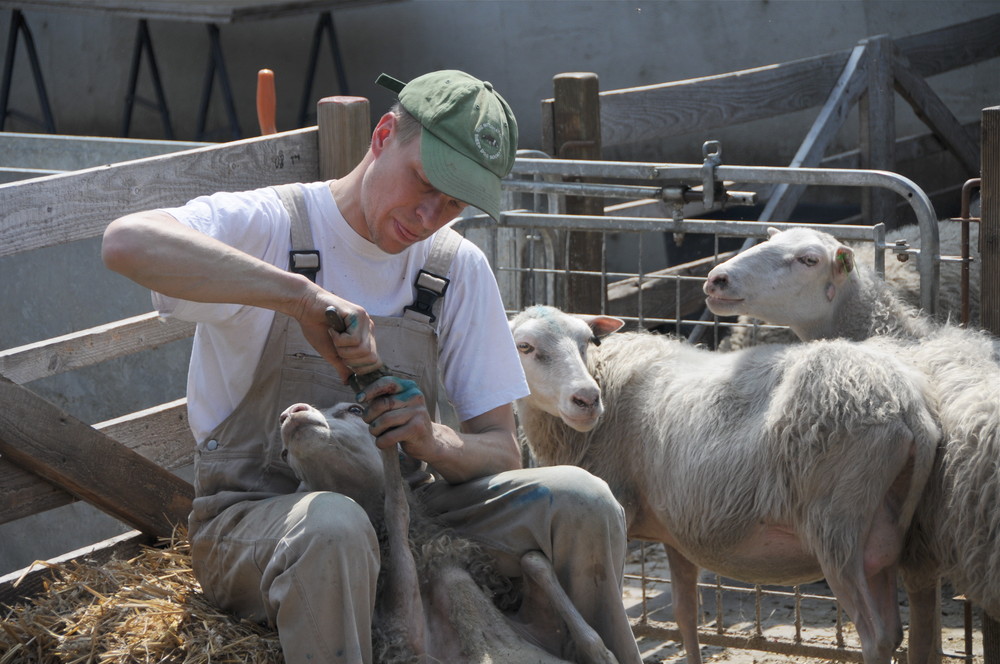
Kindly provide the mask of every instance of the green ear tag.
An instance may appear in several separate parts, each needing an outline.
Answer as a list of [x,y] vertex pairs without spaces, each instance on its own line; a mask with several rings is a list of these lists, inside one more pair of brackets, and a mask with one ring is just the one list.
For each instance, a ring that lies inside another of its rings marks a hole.
[[853,262],[848,260],[848,254],[845,252],[839,252],[837,255],[837,260],[842,263],[846,272],[849,273],[853,270]]

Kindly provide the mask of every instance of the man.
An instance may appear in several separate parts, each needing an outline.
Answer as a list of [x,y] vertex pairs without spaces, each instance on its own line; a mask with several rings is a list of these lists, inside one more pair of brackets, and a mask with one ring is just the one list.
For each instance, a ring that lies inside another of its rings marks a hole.
[[[339,180],[201,197],[180,208],[127,215],[109,224],[101,253],[108,267],[153,290],[154,304],[161,313],[198,322],[188,377],[189,418],[196,440],[196,497],[189,523],[194,568],[207,596],[237,614],[276,625],[287,662],[371,662],[371,623],[380,554],[373,529],[358,504],[333,492],[295,493],[296,480],[279,456],[278,413],[296,401],[324,405],[352,399],[366,403],[365,417],[380,449],[395,446],[432,469],[437,481],[422,481],[416,489],[421,499],[458,531],[485,543],[507,575],[517,576],[520,556],[539,549],[550,558],[569,597],[622,663],[640,660],[619,596],[626,536],[622,511],[603,482],[577,468],[521,469],[511,402],[528,393],[495,281],[483,253],[444,226],[470,204],[499,217],[501,179],[514,164],[517,124],[508,105],[489,83],[452,69],[420,76],[406,85],[383,75],[378,81],[398,93],[398,103],[376,123],[368,153],[354,170]],[[415,383],[380,380],[358,395],[344,385],[352,373],[363,374],[381,362]],[[348,326],[342,334],[331,330],[325,312],[334,305]],[[433,419],[450,404],[459,423],[455,429]]]

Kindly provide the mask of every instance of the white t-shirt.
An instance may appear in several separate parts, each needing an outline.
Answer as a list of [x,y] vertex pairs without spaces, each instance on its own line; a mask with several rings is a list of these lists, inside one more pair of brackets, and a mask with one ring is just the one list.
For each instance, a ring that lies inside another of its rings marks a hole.
[[[495,279],[484,254],[472,243],[463,239],[449,274],[450,281],[438,321],[440,363],[445,390],[460,420],[466,420],[527,395],[528,389],[510,332]],[[202,440],[236,408],[248,391],[273,318],[272,310],[242,305],[201,303],[167,297],[154,291],[153,304],[161,315],[197,322],[187,385],[189,420],[196,440]],[[320,286],[378,316],[399,316],[414,299],[413,283],[430,250],[432,239],[420,242],[393,256],[357,234],[341,215],[326,181],[302,185],[316,249],[320,251],[322,264],[316,280]],[[182,207],[164,210],[182,223],[286,270],[290,245],[290,217],[272,187],[254,191],[237,193],[224,192],[197,198]]]

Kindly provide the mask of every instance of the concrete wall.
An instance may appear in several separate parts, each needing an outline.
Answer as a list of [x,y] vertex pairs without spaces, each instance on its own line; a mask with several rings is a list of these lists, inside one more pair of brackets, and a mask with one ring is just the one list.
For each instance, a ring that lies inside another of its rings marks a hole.
[[[638,86],[761,66],[848,48],[864,37],[881,34],[900,37],[998,12],[996,0],[675,0],[626,2],[583,0],[403,0],[339,9],[335,18],[351,93],[371,98],[374,110],[380,112],[391,102],[390,94],[373,84],[379,72],[405,79],[436,68],[462,68],[493,82],[512,105],[521,125],[521,148],[539,147],[539,100],[552,96],[552,76],[567,71],[597,72],[602,90]],[[136,21],[100,13],[27,10],[24,14],[36,41],[59,133],[118,136]],[[221,38],[243,130],[249,136],[257,132],[254,94],[257,70],[267,67],[277,72],[279,130],[295,128],[314,18],[302,16],[221,26]],[[205,26],[158,20],[149,24],[178,139],[193,140],[209,45]],[[930,82],[963,122],[976,118],[981,108],[998,103],[998,66],[994,63]],[[792,153],[802,135],[783,122],[778,132],[751,131],[726,139],[729,160],[772,161],[777,153]],[[12,98],[19,109],[36,113],[37,103],[23,46],[19,48]],[[314,98],[339,93],[328,47],[324,42]],[[133,137],[163,138],[158,115],[141,107],[134,113]],[[210,128],[226,130],[227,124],[218,93],[212,97]],[[700,159],[701,137],[693,137],[685,160]],[[153,96],[148,71],[144,67],[140,89],[147,98]],[[8,123],[6,130],[34,131],[18,119]],[[11,18],[8,11],[0,18],[0,30],[5,35]]]
[[[884,0],[856,1],[716,0],[611,2],[556,0],[404,0],[340,9],[335,18],[351,93],[371,98],[375,114],[389,106],[392,95],[373,84],[381,71],[406,79],[437,68],[460,68],[492,81],[510,102],[519,119],[522,148],[540,148],[540,100],[552,96],[552,76],[569,71],[597,72],[603,90],[646,85],[766,65],[848,48],[864,37],[885,33],[898,38],[1000,11],[995,0]],[[96,240],[0,259],[0,348],[8,348],[149,311],[149,293],[102,269]],[[118,136],[136,21],[99,13],[26,10],[24,14],[34,35],[59,134]],[[266,67],[276,71],[279,130],[295,128],[314,18],[297,17],[221,26],[222,41],[244,136],[257,133],[255,102],[256,71]],[[57,376],[28,386],[85,421],[96,422],[182,396],[187,345],[130,358],[66,379]],[[205,26],[152,20],[150,28],[178,140],[194,140],[208,44]],[[0,573],[119,532],[121,526],[76,505],[45,521],[25,520],[0,527]],[[783,164],[791,158],[814,115],[805,112],[787,118],[676,140],[659,159],[680,162],[701,162],[701,142],[712,137],[723,140],[726,163]],[[1000,65],[995,61],[931,79],[931,85],[963,123],[977,119],[982,108],[1000,103]],[[17,51],[10,107],[41,117],[22,40]],[[157,113],[138,106],[133,117],[132,137],[164,138]],[[325,41],[313,99],[340,92]],[[213,95],[208,125],[217,141],[230,137],[219,94]],[[923,130],[911,113],[900,105],[898,136]],[[6,131],[37,131],[38,127],[18,118],[7,118]],[[148,71],[144,66],[140,94],[153,96]],[[11,13],[0,14],[0,34],[8,35]],[[846,128],[839,150],[857,140]],[[59,537],[39,538],[42,529]]]

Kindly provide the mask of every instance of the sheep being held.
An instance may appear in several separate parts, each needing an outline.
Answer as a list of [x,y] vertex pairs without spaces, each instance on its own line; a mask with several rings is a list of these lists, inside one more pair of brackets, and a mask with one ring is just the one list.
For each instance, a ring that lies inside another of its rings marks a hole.
[[876,348],[837,340],[817,345],[766,346],[730,353],[716,353],[648,332],[608,334],[622,326],[619,318],[574,316],[540,305],[521,312],[510,323],[532,394],[517,402],[517,413],[530,449],[540,464],[576,464],[605,479],[625,509],[630,537],[664,543],[670,563],[675,615],[690,664],[701,662],[697,642],[697,579],[699,567],[747,582],[790,585],[825,578],[858,628],[865,662],[887,664],[903,636],[896,596],[896,567],[906,531],[933,461],[939,430],[925,404],[924,378],[901,360]]
[[[906,357],[926,374],[935,391],[936,409],[943,431],[943,450],[915,516],[912,539],[904,555],[903,577],[911,594],[911,622],[923,625],[922,634],[932,634],[936,623],[935,582],[940,575],[996,619],[1000,619],[1000,469],[1000,339],[986,333],[936,321],[901,301],[874,271],[856,261],[853,250],[830,235],[813,229],[795,228],[784,231],[769,229],[770,239],[713,268],[704,286],[708,307],[718,315],[746,314],[774,324],[788,325],[801,340],[878,337],[897,354]],[[917,630],[911,627],[910,661],[922,662],[933,656],[931,642],[913,643]],[[913,592],[920,591],[919,602]]]
[[513,591],[510,580],[499,575],[486,551],[470,540],[462,538],[424,514],[401,478],[397,450],[379,451],[357,404],[343,403],[321,411],[302,403],[290,406],[280,415],[282,455],[307,491],[337,491],[355,500],[366,512],[377,530],[382,558],[373,623],[374,654],[378,663],[447,662],[470,664],[570,664],[552,652],[573,652],[576,662],[592,664],[616,664],[616,659],[581,617],[560,586],[550,563],[539,551],[522,556],[523,585],[518,592]]

